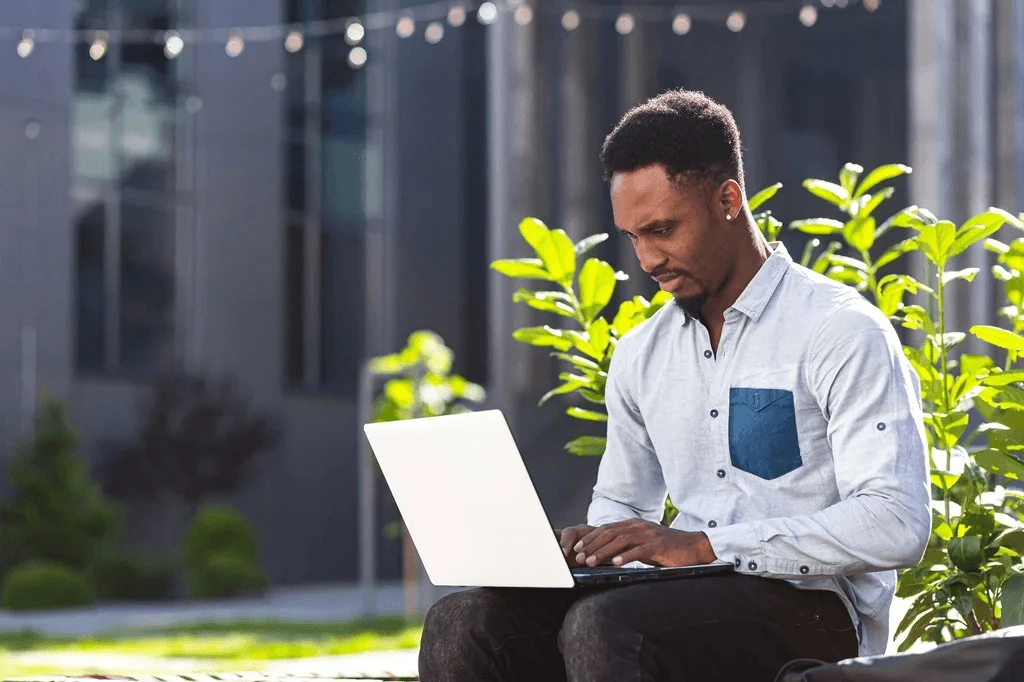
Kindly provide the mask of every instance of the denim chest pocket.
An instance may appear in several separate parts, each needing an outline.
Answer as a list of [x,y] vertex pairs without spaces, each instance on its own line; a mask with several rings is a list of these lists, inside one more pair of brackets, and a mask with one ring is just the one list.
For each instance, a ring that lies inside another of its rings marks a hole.
[[793,393],[789,390],[766,388],[731,388],[728,438],[730,455],[733,466],[743,471],[767,480],[776,479],[799,468],[802,464],[798,440]]

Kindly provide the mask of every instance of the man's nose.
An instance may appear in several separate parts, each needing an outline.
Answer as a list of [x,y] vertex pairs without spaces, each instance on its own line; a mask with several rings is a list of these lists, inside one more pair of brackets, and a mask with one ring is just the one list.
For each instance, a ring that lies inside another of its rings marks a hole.
[[648,275],[666,263],[667,259],[661,251],[642,238],[639,238],[634,241],[634,248],[641,267]]

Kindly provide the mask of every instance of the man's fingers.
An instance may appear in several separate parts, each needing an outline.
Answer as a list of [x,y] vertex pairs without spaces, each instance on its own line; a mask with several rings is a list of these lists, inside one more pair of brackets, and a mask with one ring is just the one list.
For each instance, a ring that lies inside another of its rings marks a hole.
[[651,564],[651,560],[652,548],[648,545],[644,544],[620,553],[613,557],[611,563],[617,566],[625,565],[635,561],[640,561],[644,563]]
[[618,522],[600,527],[589,533],[579,540],[573,548],[576,552],[584,554],[588,556],[607,543],[613,538],[632,529],[632,525],[625,525],[629,522]]
[[587,554],[585,561],[587,565],[592,567],[607,563],[614,557],[625,551],[645,544],[645,539],[644,535],[635,533],[624,533],[616,535],[612,538],[602,547],[591,553]]

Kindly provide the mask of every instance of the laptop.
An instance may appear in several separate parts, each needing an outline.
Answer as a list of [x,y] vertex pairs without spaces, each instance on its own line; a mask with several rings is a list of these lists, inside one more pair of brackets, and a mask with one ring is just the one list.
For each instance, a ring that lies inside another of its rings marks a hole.
[[609,566],[570,569],[504,417],[498,409],[427,418],[368,424],[363,428],[431,582],[437,586],[564,588],[588,585],[624,584],[655,580],[675,579],[733,571],[731,563],[666,568]]

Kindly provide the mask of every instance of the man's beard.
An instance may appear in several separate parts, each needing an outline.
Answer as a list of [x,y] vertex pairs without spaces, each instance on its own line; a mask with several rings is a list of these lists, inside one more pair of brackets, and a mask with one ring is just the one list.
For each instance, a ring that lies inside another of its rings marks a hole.
[[707,292],[701,292],[699,295],[682,298],[674,298],[674,304],[691,318],[700,319],[703,307],[708,298]]

